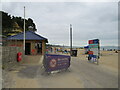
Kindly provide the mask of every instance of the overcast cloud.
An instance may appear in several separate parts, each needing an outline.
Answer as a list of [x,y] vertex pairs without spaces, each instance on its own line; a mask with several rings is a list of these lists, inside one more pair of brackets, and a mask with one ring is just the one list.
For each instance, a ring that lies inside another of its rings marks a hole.
[[116,2],[65,2],[67,3],[59,2],[33,2],[29,3],[29,2],[24,3],[16,2],[8,2],[6,3],[2,3],[2,10],[7,12],[12,15],[16,16],[20,16],[23,17],[23,6],[26,6],[26,18],[32,18],[34,21],[37,27],[37,33],[47,38],[48,38],[49,43],[52,44],[69,45],[69,25],[72,24],[73,28],[73,45],[78,46],[83,46],[88,44],[88,40],[97,38],[100,39],[101,43],[101,45],[106,45],[117,46],[118,44],[118,3]]

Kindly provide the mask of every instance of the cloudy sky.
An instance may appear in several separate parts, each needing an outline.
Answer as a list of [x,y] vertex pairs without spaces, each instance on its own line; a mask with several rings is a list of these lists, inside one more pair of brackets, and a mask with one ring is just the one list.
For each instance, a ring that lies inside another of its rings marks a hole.
[[19,2],[7,2],[2,3],[2,10],[9,13],[10,14],[15,16],[19,16],[23,17],[23,8],[25,5],[26,9],[26,18],[32,18],[34,21],[37,27],[37,33],[47,38],[48,38],[50,44],[70,45],[68,44],[70,43],[69,36],[69,27],[71,23],[73,27],[73,45],[76,46],[83,46],[88,44],[88,40],[92,39],[96,39],[96,38],[100,39],[100,42],[102,46],[106,46],[108,45],[113,46],[117,46],[118,42],[118,3],[116,2],[23,2],[25,3]]

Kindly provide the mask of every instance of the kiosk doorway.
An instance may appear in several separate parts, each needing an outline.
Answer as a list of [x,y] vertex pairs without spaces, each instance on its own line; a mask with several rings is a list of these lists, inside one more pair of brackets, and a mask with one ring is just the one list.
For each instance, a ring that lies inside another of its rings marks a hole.
[[29,43],[25,43],[25,55],[30,55],[31,48],[31,44]]

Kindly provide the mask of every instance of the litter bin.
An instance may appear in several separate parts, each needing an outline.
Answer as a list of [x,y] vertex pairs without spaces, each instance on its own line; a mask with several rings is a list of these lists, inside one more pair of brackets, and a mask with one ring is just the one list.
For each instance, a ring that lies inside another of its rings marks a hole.
[[71,56],[75,56],[76,58],[77,54],[77,50],[72,50],[72,52]]

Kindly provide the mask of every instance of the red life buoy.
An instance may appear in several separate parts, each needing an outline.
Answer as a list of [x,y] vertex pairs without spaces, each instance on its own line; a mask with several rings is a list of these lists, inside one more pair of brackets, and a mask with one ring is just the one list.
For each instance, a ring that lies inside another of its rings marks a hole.
[[17,60],[18,62],[22,60],[22,53],[20,52],[18,53],[17,54]]

